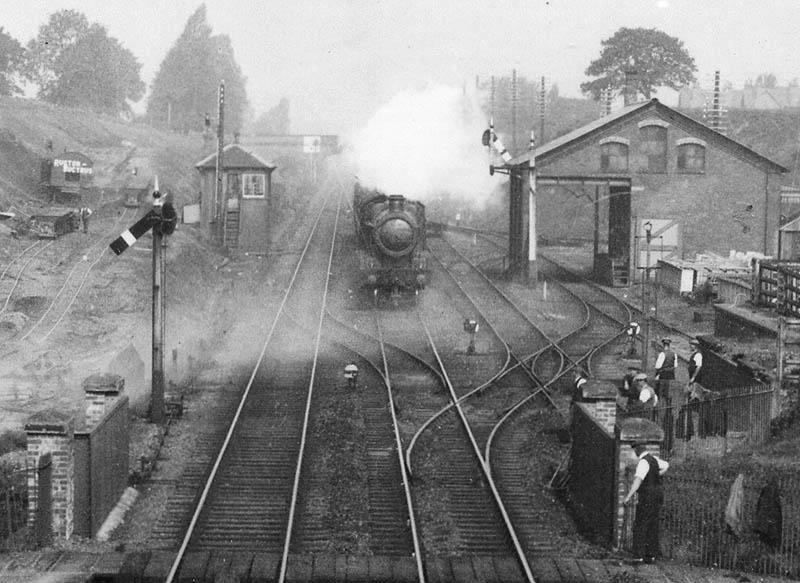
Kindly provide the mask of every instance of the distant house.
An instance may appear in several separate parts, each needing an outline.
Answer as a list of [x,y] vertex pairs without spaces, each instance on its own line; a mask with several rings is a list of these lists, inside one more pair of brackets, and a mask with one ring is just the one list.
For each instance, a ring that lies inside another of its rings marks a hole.
[[222,160],[222,181],[217,185],[217,152],[213,153],[195,165],[201,176],[200,223],[208,227],[210,236],[215,243],[232,252],[263,254],[269,249],[272,189],[272,173],[277,166],[237,144],[224,146]]
[[[730,109],[768,110],[792,108],[800,107],[800,86],[766,87],[747,85],[742,89],[731,89],[720,92],[720,106]],[[698,109],[711,106],[713,92],[696,87],[686,87],[679,90],[678,107],[682,109]]]
[[[594,242],[594,265],[596,277],[622,286],[639,278],[645,267],[655,265],[659,259],[682,259],[709,252],[728,256],[731,250],[776,255],[781,211],[782,166],[697,121],[653,99],[625,107],[547,143],[535,149],[537,239],[546,241],[581,240]],[[527,201],[528,169],[532,157],[530,151],[509,161],[511,200]],[[519,248],[526,248],[528,212],[512,212],[510,261],[515,262],[514,238]]]

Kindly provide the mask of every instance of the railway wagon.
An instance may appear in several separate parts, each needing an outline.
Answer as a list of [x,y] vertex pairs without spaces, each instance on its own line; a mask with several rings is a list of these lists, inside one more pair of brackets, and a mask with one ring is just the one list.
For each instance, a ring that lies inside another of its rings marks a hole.
[[369,287],[375,294],[388,293],[396,302],[405,294],[416,293],[426,286],[429,276],[427,261],[425,206],[421,202],[409,200],[404,195],[388,195],[377,190],[367,189],[356,183],[353,200],[355,229],[359,244],[359,263],[362,286]]
[[93,161],[83,153],[71,151],[67,151],[60,154],[41,159],[40,183],[53,202],[71,203],[80,202],[82,193],[93,187]]
[[36,235],[40,238],[46,238],[55,239],[65,234],[73,232],[78,230],[80,226],[80,215],[79,211],[75,209],[51,207],[31,216],[29,226],[30,232]]

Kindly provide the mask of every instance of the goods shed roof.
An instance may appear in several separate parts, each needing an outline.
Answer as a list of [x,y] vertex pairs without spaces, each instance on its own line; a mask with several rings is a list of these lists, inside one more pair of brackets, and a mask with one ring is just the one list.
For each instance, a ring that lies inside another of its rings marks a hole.
[[[722,134],[700,122],[665,105],[654,98],[651,100],[629,105],[552,140],[534,149],[533,154],[537,164],[546,163],[564,149],[579,144],[580,142],[593,140],[609,129],[647,111],[651,112],[663,119],[682,127],[692,134],[702,138],[732,152],[735,155],[775,173],[787,173],[787,169],[744,145]],[[531,150],[512,158],[506,166],[528,165],[531,159]]]

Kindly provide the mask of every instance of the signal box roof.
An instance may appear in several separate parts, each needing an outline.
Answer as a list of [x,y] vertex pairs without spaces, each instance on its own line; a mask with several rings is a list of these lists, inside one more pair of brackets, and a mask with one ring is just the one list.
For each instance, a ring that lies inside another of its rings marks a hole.
[[[223,164],[225,169],[260,170],[264,170],[273,171],[277,166],[273,162],[265,160],[253,152],[245,149],[238,144],[229,144],[223,148]],[[217,151],[195,164],[198,170],[211,170],[216,169],[217,157]]]

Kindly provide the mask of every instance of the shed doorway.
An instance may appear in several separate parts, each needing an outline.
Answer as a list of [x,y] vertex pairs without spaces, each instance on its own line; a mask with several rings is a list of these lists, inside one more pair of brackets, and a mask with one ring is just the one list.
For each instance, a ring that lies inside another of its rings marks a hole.
[[608,184],[607,196],[599,196],[601,189],[598,187],[595,205],[595,244],[594,273],[595,279],[607,285],[618,286],[628,286],[631,281],[631,188],[629,182],[623,183]]

